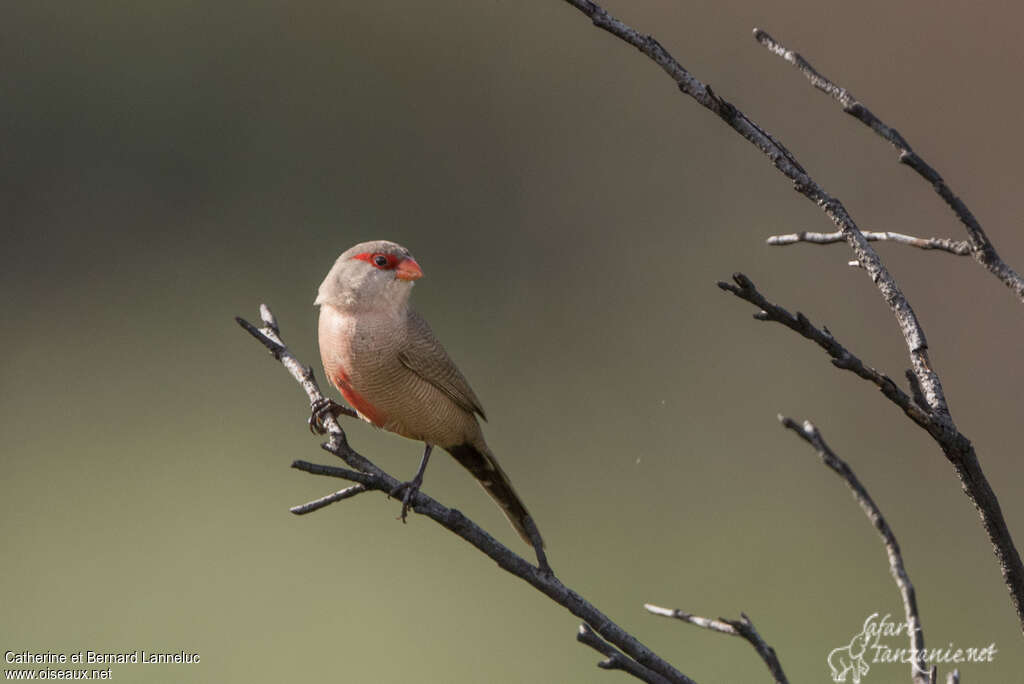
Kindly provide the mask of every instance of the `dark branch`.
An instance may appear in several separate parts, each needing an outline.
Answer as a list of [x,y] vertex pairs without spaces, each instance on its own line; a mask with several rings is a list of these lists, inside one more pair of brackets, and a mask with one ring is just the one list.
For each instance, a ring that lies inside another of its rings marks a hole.
[[289,509],[293,514],[300,515],[304,515],[312,512],[331,504],[357,495],[368,490],[360,483],[301,505],[295,506]]
[[667,680],[656,673],[643,667],[598,636],[586,623],[580,625],[576,640],[586,645],[606,656],[605,660],[599,662],[597,667],[610,670],[622,670],[636,678],[651,684],[667,684]]
[[924,660],[925,649],[923,631],[916,601],[916,594],[905,568],[900,547],[892,531],[880,510],[848,464],[831,450],[816,427],[807,420],[801,425],[787,417],[779,416],[780,423],[794,432],[815,449],[825,465],[838,474],[845,482],[882,540],[888,556],[891,573],[900,592],[904,608],[912,656],[911,663],[913,680],[921,684],[928,681],[927,664]]
[[780,323],[815,343],[828,353],[837,368],[847,370],[876,385],[885,397],[901,408],[910,419],[925,429],[930,429],[932,425],[931,417],[920,404],[914,401],[887,376],[868,366],[836,340],[827,328],[816,328],[801,312],[794,315],[785,309],[767,300],[748,277],[741,273],[735,273],[733,279],[735,284],[722,281],[717,282],[719,287],[752,304],[761,310],[753,316],[759,320]]
[[[237,323],[265,347],[269,350],[272,356],[283,364],[304,390],[310,401],[311,408],[324,398],[318,387],[311,367],[302,365],[289,351],[282,342],[276,319],[267,305],[260,303],[261,320],[264,324],[263,328],[256,327],[241,317],[234,317]],[[330,415],[324,422],[329,434],[342,433],[334,416]],[[338,406],[340,412],[353,417],[357,415],[353,410]]]
[[[456,509],[447,508],[419,490],[411,499],[411,510],[430,518],[466,541],[496,562],[498,566],[528,583],[592,627],[595,632],[643,667],[656,673],[672,684],[693,684],[693,680],[680,672],[615,623],[576,592],[565,585],[550,572],[545,572],[513,552]],[[349,480],[369,491],[393,492],[401,482],[384,471],[349,446],[345,435],[333,415],[328,412],[322,421],[330,440],[323,447],[343,460],[350,468],[314,464],[304,461],[294,461],[292,467],[309,473]],[[312,406],[323,397],[309,368],[300,363],[282,341],[270,310],[261,304],[261,314],[266,327],[258,328],[239,318],[239,324],[270,350],[303,388]]]
[[714,619],[698,616],[676,609],[669,609],[650,604],[645,604],[645,609],[654,614],[679,620],[721,633],[741,637],[750,643],[767,666],[777,684],[789,684],[774,649],[766,643],[757,631],[752,622],[743,612],[739,620],[731,620],[723,618]]
[[610,15],[598,4],[589,0],[565,0],[590,18],[595,25],[635,47],[657,64],[674,80],[680,90],[717,115],[728,125],[763,152],[780,173],[792,181],[794,188],[821,209],[841,232],[853,251],[858,262],[878,289],[895,317],[907,346],[913,369],[928,400],[928,409],[942,420],[951,422],[941,383],[929,360],[925,334],[913,310],[894,279],[840,201],[831,195],[810,176],[786,148],[734,106],[729,103],[692,75],[651,36],[642,34]]
[[923,406],[927,405],[916,377],[911,369],[907,369],[904,373],[910,387],[913,400],[918,406]]
[[[892,276],[839,200],[831,196],[808,174],[787,149],[735,107],[716,94],[686,70],[651,36],[642,34],[610,15],[598,4],[589,0],[565,0],[588,17],[595,25],[631,45],[652,60],[674,80],[680,90],[717,115],[728,125],[763,152],[780,172],[792,181],[795,189],[822,209],[848,242],[858,262],[876,286],[895,317],[909,352],[912,368],[934,428],[932,433],[955,468],[965,491],[978,510],[984,527],[991,542],[1021,626],[1024,631],[1024,569],[997,500],[970,444],[958,431],[950,415],[941,382],[929,359],[925,335],[916,315]],[[1006,282],[1020,279],[999,260],[978,226],[971,241],[983,240],[984,262]],[[1019,294],[1024,296],[1024,284]]]
[[833,97],[842,107],[843,111],[857,119],[895,147],[899,153],[899,162],[910,167],[931,184],[936,192],[952,210],[965,227],[969,237],[970,254],[984,266],[1024,301],[1024,279],[1001,259],[980,224],[961,199],[953,193],[939,173],[914,152],[907,141],[895,130],[884,123],[844,88],[840,87],[814,69],[800,54],[787,49],[764,31],[755,28],[754,35],[756,40],[770,51],[794,66],[806,76],[813,86]]
[[1020,623],[1024,628],[1024,569],[1001,510],[999,502],[982,470],[973,446],[969,440],[949,423],[932,414],[926,413],[921,404],[925,397],[917,381],[920,377],[908,370],[908,378],[912,376],[911,390],[916,400],[912,400],[886,376],[866,366],[837,342],[826,329],[816,329],[800,312],[795,316],[764,298],[746,275],[734,274],[734,284],[719,281],[719,287],[761,308],[754,318],[779,322],[822,347],[832,356],[834,366],[847,369],[876,384],[885,396],[903,409],[905,414],[932,436],[954,468],[966,494],[976,508],[993,549]]
[[[589,0],[565,0],[589,18],[597,26],[636,48],[655,63],[672,78],[680,90],[717,115],[728,125],[763,152],[779,172],[792,181],[795,189],[818,206],[842,233],[858,262],[875,285],[895,317],[909,352],[912,370],[926,405],[920,407],[930,415],[930,432],[953,464],[965,491],[977,509],[996,556],[1021,626],[1024,631],[1024,566],[1014,545],[997,499],[986,478],[970,442],[958,431],[949,411],[940,379],[932,367],[924,332],[913,310],[894,279],[840,201],[826,192],[804,169],[784,146],[741,112],[692,75],[653,37],[642,34],[610,15],[598,4]],[[973,245],[981,241],[983,262],[1006,282],[1018,282],[1020,278],[1000,261],[978,225],[975,230],[968,226]],[[1018,293],[1024,296],[1024,283]]]
[[[927,250],[938,250],[961,256],[972,254],[971,246],[968,241],[956,241],[946,238],[922,238],[894,232],[883,232],[861,231],[867,241],[890,241]],[[797,233],[771,236],[766,240],[767,244],[774,246],[785,246],[799,243],[824,244],[831,244],[846,241],[841,231],[826,233],[801,231]]]

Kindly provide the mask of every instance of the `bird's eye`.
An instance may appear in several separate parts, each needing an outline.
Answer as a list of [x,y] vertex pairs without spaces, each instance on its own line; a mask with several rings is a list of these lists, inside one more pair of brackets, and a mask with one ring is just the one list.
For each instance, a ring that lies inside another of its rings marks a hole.
[[378,254],[373,257],[373,261],[376,266],[382,268],[388,265],[389,261],[385,255],[381,254]]

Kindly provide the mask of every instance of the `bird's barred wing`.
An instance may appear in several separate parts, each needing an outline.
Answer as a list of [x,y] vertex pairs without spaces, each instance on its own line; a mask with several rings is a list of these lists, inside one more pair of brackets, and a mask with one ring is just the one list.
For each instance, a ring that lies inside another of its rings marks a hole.
[[407,345],[398,355],[400,362],[410,370],[443,392],[459,406],[470,413],[477,413],[486,421],[486,416],[482,407],[471,387],[435,336],[426,321],[414,311],[409,312]]

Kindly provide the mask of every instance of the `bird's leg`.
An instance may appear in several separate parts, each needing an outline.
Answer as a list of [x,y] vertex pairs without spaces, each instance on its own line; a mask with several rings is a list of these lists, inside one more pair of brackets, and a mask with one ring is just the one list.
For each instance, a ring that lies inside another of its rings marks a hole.
[[423,481],[423,477],[426,469],[433,446],[432,444],[426,442],[424,454],[418,469],[413,479],[397,486],[390,492],[390,496],[397,498],[401,493],[402,503],[402,507],[399,519],[406,523],[407,512],[411,505],[411,499],[418,491]]
[[524,522],[526,528],[527,534],[530,539],[530,543],[534,548],[538,562],[538,568],[542,574],[548,575],[553,577],[554,573],[547,560],[543,542],[539,532],[534,522],[528,515]]
[[351,409],[340,404],[327,397],[322,397],[311,405],[311,413],[308,423],[311,432],[317,434],[324,434],[326,431],[323,422],[328,414],[336,418],[340,415],[346,415],[352,417],[357,417],[357,413]]
[[553,577],[554,573],[549,564],[542,546],[536,545],[534,548],[538,561],[538,568],[542,574],[544,574]]

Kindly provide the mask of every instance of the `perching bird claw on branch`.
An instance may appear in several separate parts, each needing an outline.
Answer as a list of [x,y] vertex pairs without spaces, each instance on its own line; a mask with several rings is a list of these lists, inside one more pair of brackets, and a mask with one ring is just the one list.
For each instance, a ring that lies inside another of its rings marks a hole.
[[324,422],[328,414],[335,418],[341,415],[348,415],[352,417],[358,417],[355,412],[327,397],[322,397],[311,405],[311,414],[308,420],[309,429],[311,433],[323,435],[327,432]]
[[[519,536],[536,550],[539,563],[544,567],[543,540],[531,516],[484,439],[478,416],[485,417],[481,402],[424,319],[408,304],[414,284],[424,273],[408,249],[391,241],[380,240],[357,244],[341,254],[321,284],[314,304],[320,307],[318,329],[320,353],[326,377],[357,412],[359,418],[379,428],[428,445],[416,477],[401,487],[403,522],[422,479],[432,444],[445,450],[470,472],[501,509]],[[310,428],[317,427],[316,413],[327,408],[314,405]]]
[[405,524],[408,511],[412,504],[413,499],[423,483],[423,479],[426,468],[433,446],[432,444],[427,443],[425,449],[420,465],[413,479],[403,483],[391,490],[388,497],[399,498],[401,495],[402,506],[399,518]]

